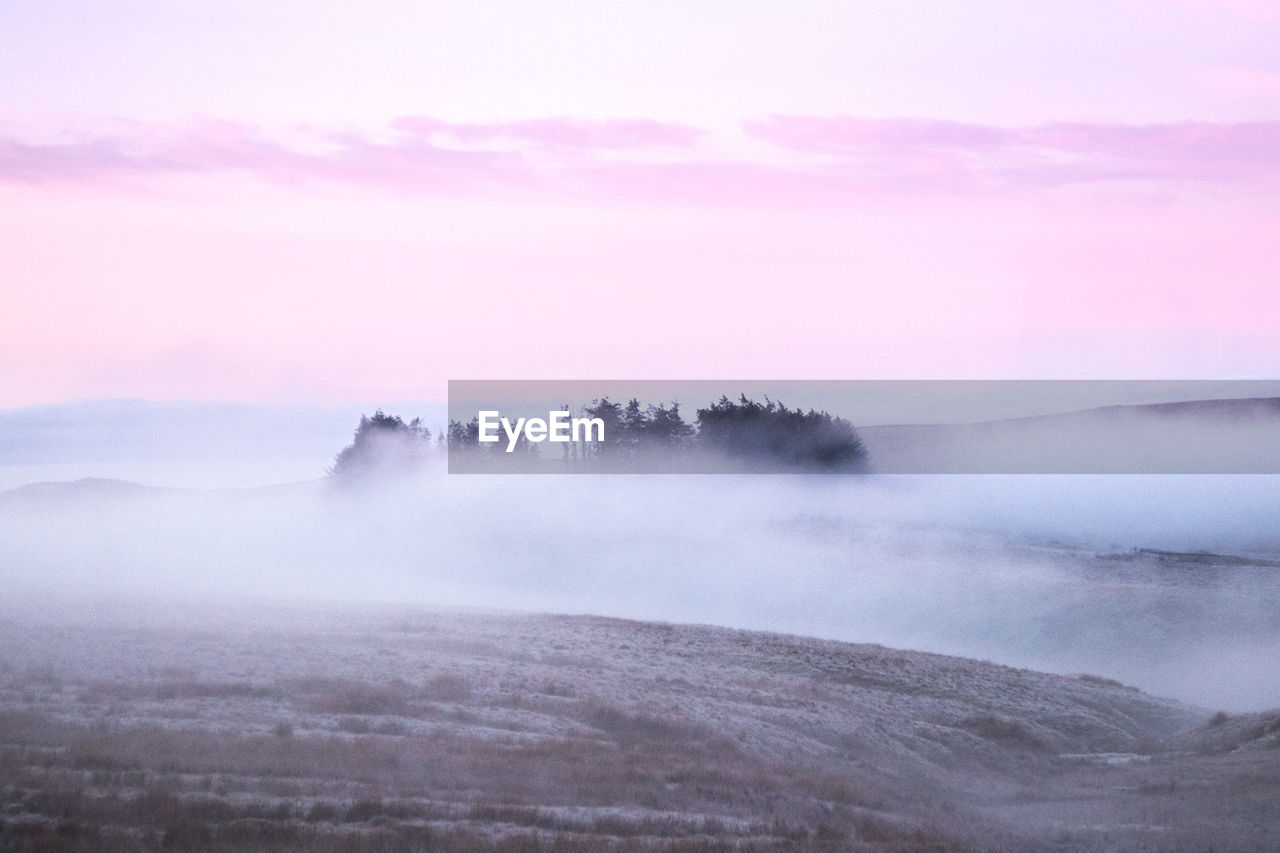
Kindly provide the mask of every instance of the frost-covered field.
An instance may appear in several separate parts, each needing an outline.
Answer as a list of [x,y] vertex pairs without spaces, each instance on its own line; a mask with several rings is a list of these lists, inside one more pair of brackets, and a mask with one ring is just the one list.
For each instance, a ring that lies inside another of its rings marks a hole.
[[348,490],[323,481],[245,490],[157,488],[110,480],[35,484],[0,495],[0,850],[506,850],[1183,849],[1278,849],[1280,826],[1280,700],[1280,549],[1274,518],[1280,487],[1272,478],[1135,478],[428,477]]
[[935,849],[1274,849],[1280,842],[1280,713],[1229,716],[1154,697],[1097,676],[1053,676],[971,660],[782,635],[602,618],[396,607],[130,604],[64,597],[4,608],[0,627],[0,797],[3,801],[2,849],[500,850]]

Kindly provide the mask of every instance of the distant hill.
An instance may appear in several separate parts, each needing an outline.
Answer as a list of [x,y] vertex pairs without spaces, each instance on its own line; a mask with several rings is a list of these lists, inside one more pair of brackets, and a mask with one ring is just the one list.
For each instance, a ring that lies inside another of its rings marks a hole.
[[49,481],[32,483],[6,490],[0,491],[0,501],[16,501],[37,502],[41,500],[47,500],[52,502],[69,500],[103,498],[112,499],[154,493],[163,490],[128,481],[103,478],[84,478],[74,481]]
[[1068,413],[959,424],[858,425],[859,432],[869,452],[872,473],[1280,473],[1280,398],[1251,398],[1103,407]]
[[[44,480],[121,479],[159,485],[207,487],[252,486],[322,477],[338,451],[348,443],[361,415],[377,409],[375,404],[333,406],[105,400],[0,410],[0,489]],[[390,402],[383,405],[408,417],[420,417],[434,433],[446,420],[443,403]]]

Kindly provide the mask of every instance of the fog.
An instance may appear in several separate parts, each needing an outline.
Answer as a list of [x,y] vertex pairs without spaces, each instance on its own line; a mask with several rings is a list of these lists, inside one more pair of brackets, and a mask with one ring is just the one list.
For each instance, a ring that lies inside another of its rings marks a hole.
[[[771,630],[954,654],[1060,673],[1092,673],[1214,709],[1237,710],[1280,706],[1280,568],[1267,564],[1280,553],[1280,476],[949,475],[945,476],[465,476],[438,474],[351,490],[320,480],[267,489],[162,489],[96,480],[31,487],[0,493],[0,574],[10,607],[46,607],[64,597],[181,601],[257,599],[418,603],[593,614]],[[1134,553],[1134,548],[1210,552],[1244,558],[1224,566]]]
[[[0,490],[36,482],[74,480],[88,477],[122,479],[151,485],[211,488],[249,487],[313,479],[322,474],[351,434],[362,413],[374,411],[372,405],[265,405],[127,400],[101,400],[76,403],[0,410]],[[393,410],[412,410],[438,429],[444,418],[444,406],[430,403],[392,403]]]

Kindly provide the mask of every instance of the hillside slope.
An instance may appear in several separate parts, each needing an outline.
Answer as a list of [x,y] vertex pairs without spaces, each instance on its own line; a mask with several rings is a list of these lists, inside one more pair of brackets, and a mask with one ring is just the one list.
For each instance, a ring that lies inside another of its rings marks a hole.
[[25,849],[56,836],[69,849],[105,849],[141,838],[176,849],[291,849],[525,849],[537,837],[545,849],[819,849],[1103,849],[1157,843],[1161,849],[1195,849],[1225,837],[1238,849],[1267,849],[1280,837],[1280,750],[1271,748],[1279,714],[1236,720],[1144,694],[1101,678],[1048,675],[959,658],[771,634],[586,617],[457,611],[251,608],[123,613],[63,606],[36,617],[10,612],[0,624],[0,719],[5,849]]

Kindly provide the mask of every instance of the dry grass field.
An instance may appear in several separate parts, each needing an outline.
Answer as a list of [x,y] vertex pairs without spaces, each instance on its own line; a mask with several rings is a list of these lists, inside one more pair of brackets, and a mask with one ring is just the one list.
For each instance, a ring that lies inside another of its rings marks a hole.
[[1104,678],[1049,675],[965,659],[780,635],[588,617],[395,608],[242,606],[128,607],[49,601],[38,613],[6,611],[0,629],[0,850],[500,851],[551,850],[1265,850],[1280,847],[1280,713],[1230,716],[1152,697]]

